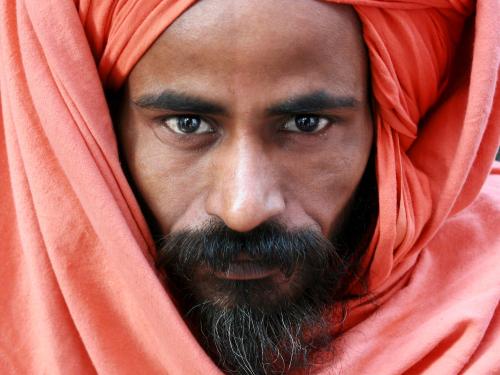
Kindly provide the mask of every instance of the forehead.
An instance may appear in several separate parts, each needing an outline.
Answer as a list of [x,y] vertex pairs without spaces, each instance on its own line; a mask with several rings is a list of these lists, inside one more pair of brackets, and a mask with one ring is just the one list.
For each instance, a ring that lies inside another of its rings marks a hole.
[[161,36],[138,63],[129,77],[129,85],[134,92],[162,90],[167,87],[206,96],[207,92],[224,100],[224,95],[238,98],[240,94],[246,96],[259,96],[264,101],[267,97],[300,94],[305,90],[322,90],[326,88],[338,94],[351,94],[362,100],[366,90],[366,56],[360,24],[352,7],[344,5],[335,5],[313,0],[203,0],[196,3],[176,20]]

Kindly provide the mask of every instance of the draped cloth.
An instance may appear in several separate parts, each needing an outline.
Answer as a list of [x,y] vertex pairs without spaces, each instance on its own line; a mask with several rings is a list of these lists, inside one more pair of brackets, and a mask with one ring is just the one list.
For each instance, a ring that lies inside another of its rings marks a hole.
[[[116,141],[103,89],[117,89],[152,43],[183,11],[193,4],[194,0],[0,0],[0,374],[216,374],[220,373],[194,339],[154,269],[154,247],[149,230],[120,166]],[[491,166],[500,140],[500,99],[497,87],[500,56],[500,3],[496,0],[339,0],[330,2],[352,4],[360,18],[371,64],[371,77],[375,102],[376,162],[380,212],[374,237],[363,261],[371,294],[351,302],[342,337],[337,343],[335,360],[317,372],[352,374],[500,374],[500,232],[500,166]]]

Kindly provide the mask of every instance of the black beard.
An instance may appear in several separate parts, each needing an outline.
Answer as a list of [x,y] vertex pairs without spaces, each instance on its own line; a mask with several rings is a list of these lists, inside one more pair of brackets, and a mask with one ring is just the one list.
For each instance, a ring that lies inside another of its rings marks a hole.
[[[316,231],[306,228],[291,231],[276,222],[267,222],[247,233],[234,232],[220,221],[212,221],[200,229],[174,233],[161,237],[158,243],[157,266],[166,271],[169,288],[176,298],[193,332],[212,359],[227,373],[248,374],[282,374],[299,369],[304,370],[313,365],[311,358],[319,353],[327,360],[332,358],[334,341],[346,314],[346,300],[356,297],[349,293],[349,286],[355,282],[363,284],[363,278],[359,273],[361,259],[371,239],[378,212],[376,184],[373,169],[368,168],[338,230],[329,240]],[[216,271],[224,272],[242,253],[266,266],[279,268],[290,285],[285,294],[272,280],[230,280],[213,277]],[[205,272],[197,272],[201,267]]]
[[[158,255],[158,264],[165,269],[187,316],[201,341],[221,367],[228,372],[247,374],[283,373],[293,368],[306,367],[310,351],[333,340],[329,328],[322,318],[322,312],[345,292],[343,282],[350,270],[347,251],[341,244],[335,245],[315,231],[308,229],[289,231],[277,222],[267,222],[249,232],[239,233],[232,230],[219,221],[213,221],[201,229],[170,234],[163,239]],[[243,254],[253,259],[258,259],[258,263],[267,267],[280,269],[287,286],[285,293],[271,278],[253,280],[229,280],[215,277],[213,272],[224,272]],[[313,327],[316,333],[313,337],[307,337]]]

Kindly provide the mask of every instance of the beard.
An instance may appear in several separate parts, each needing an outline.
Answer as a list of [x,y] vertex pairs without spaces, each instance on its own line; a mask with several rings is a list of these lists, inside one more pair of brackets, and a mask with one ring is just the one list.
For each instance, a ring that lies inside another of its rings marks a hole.
[[[347,313],[346,301],[357,296],[349,293],[350,286],[363,284],[363,276],[359,272],[362,257],[371,239],[378,213],[377,194],[374,169],[368,167],[339,227],[330,238],[324,237],[319,231],[309,228],[288,229],[278,222],[269,221],[248,232],[242,233],[231,230],[220,220],[209,221],[201,228],[172,233],[159,239],[157,265],[168,276],[168,286],[185,315],[188,324],[200,343],[218,366],[227,373],[246,374],[280,374],[309,369],[319,357],[329,361],[333,355],[333,345]],[[241,269],[269,274],[265,277],[242,279],[225,276]]]

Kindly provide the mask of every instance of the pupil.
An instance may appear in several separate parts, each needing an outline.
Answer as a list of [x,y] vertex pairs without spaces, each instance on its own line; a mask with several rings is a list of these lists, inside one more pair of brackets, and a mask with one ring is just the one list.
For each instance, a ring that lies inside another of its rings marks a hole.
[[199,129],[200,125],[201,122],[199,118],[195,117],[181,117],[179,118],[178,119],[178,126],[179,130],[185,133],[192,133]]
[[317,128],[319,124],[319,117],[315,116],[297,116],[295,119],[296,125],[298,129],[304,132],[311,132],[317,129]]

